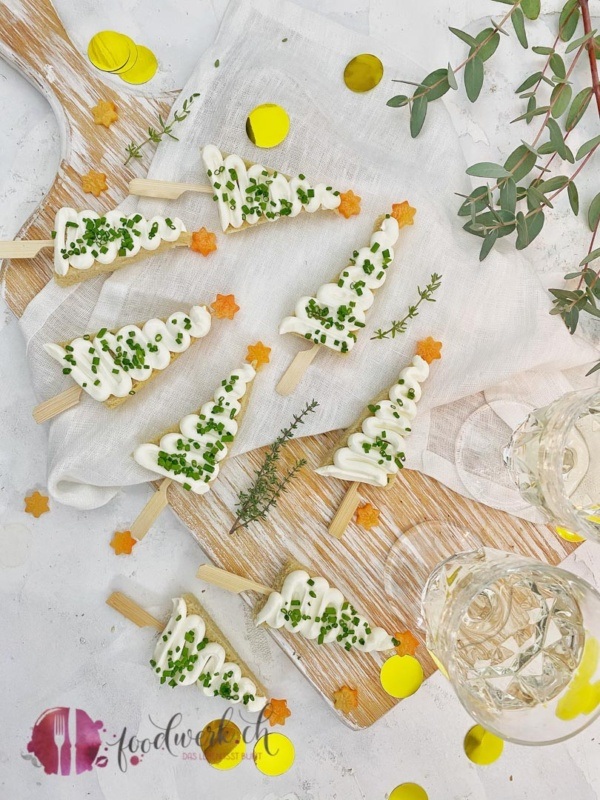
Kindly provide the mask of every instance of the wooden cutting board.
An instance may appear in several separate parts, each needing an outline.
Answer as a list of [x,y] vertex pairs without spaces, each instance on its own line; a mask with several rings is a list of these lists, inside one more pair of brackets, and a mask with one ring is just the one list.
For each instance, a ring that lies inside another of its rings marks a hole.
[[[217,565],[271,586],[290,556],[321,574],[344,592],[368,618],[392,632],[409,628],[419,636],[416,620],[387,601],[384,589],[384,571],[387,554],[401,532],[425,520],[446,520],[471,529],[487,544],[527,554],[558,564],[574,548],[556,537],[548,527],[533,525],[463,498],[423,475],[406,471],[391,490],[384,493],[367,487],[362,496],[382,509],[382,523],[370,532],[351,524],[343,541],[332,540],[326,528],[346,489],[340,482],[323,480],[308,470],[292,487],[266,521],[228,537],[237,491],[252,482],[253,472],[261,462],[260,450],[229,461],[211,493],[200,498],[175,488],[170,491],[170,504]],[[166,115],[177,93],[150,98],[128,92],[124,86],[118,94],[73,47],[49,0],[13,1],[0,5],[0,54],[15,65],[48,98],[60,123],[62,143],[62,158],[55,182],[35,213],[18,233],[20,238],[47,239],[56,210],[63,205],[107,211],[122,201],[130,178],[144,174],[144,166],[135,161],[123,167],[126,144],[140,139],[159,113]],[[331,705],[333,692],[344,684],[359,688],[360,707],[343,721],[355,728],[368,727],[398,702],[384,693],[379,683],[380,656],[345,652],[341,647],[320,647],[286,633],[272,632],[279,644]],[[52,277],[51,252],[45,249],[36,259],[3,264],[7,303],[18,317],[30,301]],[[294,441],[289,458],[305,456],[314,467],[335,441],[335,433]],[[82,193],[79,177],[92,168],[109,174],[110,189],[97,199]],[[120,112],[119,122],[108,129],[94,125],[90,109],[101,99],[114,101]],[[436,669],[423,646],[417,651],[428,676]]]

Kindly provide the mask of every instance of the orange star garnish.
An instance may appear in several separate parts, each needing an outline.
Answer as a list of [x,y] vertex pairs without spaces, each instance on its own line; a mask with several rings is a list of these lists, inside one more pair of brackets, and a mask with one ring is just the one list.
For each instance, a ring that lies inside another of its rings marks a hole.
[[49,498],[43,495],[37,490],[25,498],[25,512],[31,514],[36,518],[38,518],[44,513],[49,512]]
[[95,125],[102,125],[109,128],[112,123],[118,120],[118,115],[116,105],[111,101],[100,100],[97,105],[91,108]]
[[131,555],[134,546],[138,543],[137,539],[133,538],[129,530],[123,531],[116,531],[109,545],[113,548],[115,555]]
[[81,184],[84,192],[93,194],[95,197],[99,197],[102,192],[108,190],[108,185],[106,181],[106,174],[91,170],[87,174],[81,176]]
[[392,215],[397,221],[400,228],[405,226],[414,224],[414,217],[416,213],[416,209],[410,206],[407,200],[402,202],[392,205]]
[[430,337],[427,338],[418,342],[415,353],[425,360],[429,364],[431,364],[433,360],[441,359],[441,354],[442,342],[437,341]]
[[234,294],[226,295],[217,294],[216,300],[210,305],[217,319],[233,319],[240,307],[236,304]]
[[258,367],[262,365],[270,363],[270,356],[271,348],[263,344],[261,340],[255,344],[247,347],[248,352],[246,357],[246,361],[252,364],[253,362]]
[[285,720],[292,715],[287,706],[287,701],[284,699],[271,699],[265,708],[263,715],[266,719],[268,719],[271,726],[280,725],[285,725]]
[[411,631],[407,630],[403,632],[395,632],[394,637],[399,643],[396,648],[398,655],[403,656],[407,655],[414,656],[419,644],[419,642]]
[[353,689],[346,685],[344,685],[333,693],[334,707],[346,714],[350,713],[354,709],[358,707],[358,689]]
[[192,241],[190,247],[191,250],[198,252],[204,256],[208,256],[212,252],[217,250],[217,240],[215,234],[202,227],[202,228],[192,233]]
[[366,503],[358,508],[356,514],[356,523],[368,530],[378,525],[380,511],[370,503]]
[[352,216],[360,214],[361,208],[361,197],[357,195],[351,190],[340,194],[340,204],[337,209],[339,213],[347,219]]

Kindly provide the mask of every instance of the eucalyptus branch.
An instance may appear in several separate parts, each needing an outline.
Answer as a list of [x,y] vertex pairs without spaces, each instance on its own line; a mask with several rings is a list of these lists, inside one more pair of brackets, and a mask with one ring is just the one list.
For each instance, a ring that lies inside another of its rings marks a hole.
[[433,295],[441,285],[442,276],[432,272],[429,283],[422,289],[417,286],[417,291],[419,298],[414,305],[410,305],[405,316],[398,320],[392,321],[391,327],[386,330],[378,329],[370,339],[380,339],[395,338],[396,334],[401,334],[405,332],[409,321],[417,316],[419,312],[419,307],[422,302],[435,302]]
[[194,93],[183,102],[181,109],[174,112],[172,122],[167,125],[161,114],[158,117],[158,128],[148,127],[148,137],[138,144],[131,142],[126,148],[127,158],[123,164],[127,165],[131,159],[141,159],[142,155],[141,150],[149,143],[160,143],[165,136],[177,141],[179,140],[172,132],[175,124],[181,122],[188,117],[191,112],[191,106],[200,93]]
[[295,415],[288,427],[282,429],[279,435],[268,449],[262,464],[259,469],[255,471],[255,480],[253,486],[247,491],[240,491],[236,506],[237,516],[229,532],[231,534],[254,521],[265,518],[269,511],[276,505],[279,498],[286,489],[289,483],[306,463],[304,459],[297,460],[295,464],[287,471],[283,477],[279,477],[277,469],[282,450],[294,436],[299,425],[303,424],[308,414],[313,413],[319,404],[315,399],[306,404],[300,413]]
[[599,116],[600,114],[600,81],[598,71],[595,40],[592,35],[592,27],[589,9],[589,4],[588,0],[578,0],[582,16],[584,31],[589,37],[586,43],[589,57],[590,68],[592,79],[592,85],[597,105]]

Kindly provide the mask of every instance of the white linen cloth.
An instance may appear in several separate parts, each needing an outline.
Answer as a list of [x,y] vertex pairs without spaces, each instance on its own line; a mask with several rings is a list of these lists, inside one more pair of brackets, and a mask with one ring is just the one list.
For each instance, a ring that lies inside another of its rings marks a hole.
[[[321,404],[300,433],[313,434],[349,425],[371,397],[389,384],[412,357],[417,339],[431,335],[443,341],[443,360],[434,362],[407,449],[407,467],[423,471],[458,491],[530,518],[537,518],[516,496],[498,456],[512,425],[524,415],[510,405],[514,397],[524,411],[566,390],[583,372],[559,373],[592,361],[598,353],[548,314],[551,302],[533,266],[510,245],[493,252],[482,267],[477,259],[480,241],[464,233],[456,214],[458,189],[469,190],[457,136],[442,103],[432,104],[424,132],[412,141],[405,119],[385,104],[391,93],[389,80],[415,67],[396,50],[282,0],[238,0],[231,2],[213,46],[203,55],[180,97],[200,92],[186,121],[177,125],[178,143],[167,139],[158,147],[148,175],[157,179],[203,182],[200,148],[207,142],[279,170],[354,191],[362,197],[362,214],[347,221],[331,213],[306,214],[218,238],[219,250],[205,258],[181,248],[119,272],[66,289],[49,284],[29,306],[22,320],[36,391],[41,401],[71,385],[42,347],[44,342],[65,340],[102,327],[112,328],[214,300],[216,293],[234,294],[241,309],[234,321],[214,321],[212,332],[141,392],[114,411],[84,395],[80,404],[49,423],[48,489],[56,500],[80,508],[93,508],[108,502],[123,487],[153,478],[130,457],[136,445],[152,439],[209,398],[220,380],[245,359],[247,345],[260,340],[272,347],[271,364],[259,373],[249,410],[232,452],[239,453],[269,443],[305,402],[315,397]],[[304,342],[293,336],[279,336],[277,327],[302,294],[311,294],[344,267],[351,252],[367,242],[376,217],[404,198],[418,209],[414,226],[402,230],[388,278],[367,317],[367,326],[349,357],[321,351],[295,394],[287,399],[275,394],[275,385]],[[249,110],[263,102],[278,103],[288,111],[292,127],[286,140],[274,150],[259,150],[246,138],[245,123]],[[140,200],[140,213],[180,216],[191,231],[202,226],[219,233],[218,211],[209,196],[189,193],[176,202]],[[393,340],[371,341],[372,331],[403,315],[433,271],[444,274],[436,304],[425,304],[405,334]],[[349,92],[341,78],[348,59],[361,52],[377,53],[386,67],[384,81],[365,95]]]

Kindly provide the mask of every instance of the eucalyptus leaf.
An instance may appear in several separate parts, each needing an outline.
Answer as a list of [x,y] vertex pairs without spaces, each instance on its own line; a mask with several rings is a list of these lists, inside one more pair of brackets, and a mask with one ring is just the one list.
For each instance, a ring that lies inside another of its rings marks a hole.
[[538,71],[526,78],[523,82],[515,91],[516,94],[523,92],[532,87],[542,78],[542,72]]
[[564,83],[560,83],[554,87],[552,92],[550,101],[552,118],[559,119],[566,111],[570,103],[572,96],[572,89],[571,85]]
[[517,183],[530,173],[534,166],[537,160],[535,154],[530,151],[526,146],[520,144],[508,157],[503,167],[509,171],[513,178]]
[[566,119],[565,127],[568,132],[576,126],[583,116],[589,104],[593,94],[593,89],[590,87],[586,87],[577,94],[573,100]]
[[468,216],[473,210],[478,213],[488,206],[488,195],[489,191],[487,186],[480,186],[475,189],[464,201],[459,209],[458,214],[460,216]]
[[525,249],[539,234],[543,227],[545,219],[544,212],[538,209],[533,215],[527,217],[521,212],[518,213],[516,219],[517,235],[516,248],[519,250]]
[[533,110],[525,113],[512,120],[511,119],[511,123],[517,122],[522,120],[526,120],[529,122],[533,117],[538,116],[544,114],[550,110],[550,106],[541,106]]
[[600,193],[598,193],[593,199],[589,207],[588,212],[588,223],[591,231],[595,231],[599,224],[600,218]]
[[600,258],[600,247],[591,252],[580,262],[580,266],[583,266],[599,258]]
[[566,147],[561,130],[557,122],[550,117],[546,123],[550,136],[550,140],[559,156],[566,159]]
[[561,80],[566,77],[566,70],[564,62],[562,58],[558,53],[554,53],[549,60],[550,67],[555,75]]
[[448,81],[450,88],[454,90],[458,90],[458,85],[455,74],[449,62],[448,64],[447,73]]
[[535,46],[531,48],[533,52],[539,55],[550,55],[555,52],[553,48],[545,46]]
[[[427,112],[427,108],[428,102],[426,96],[421,95],[412,100],[410,119],[410,130],[412,138],[416,138],[419,134],[423,126]],[[421,90],[417,89],[416,95],[419,95]]]
[[576,160],[579,160],[585,156],[595,148],[600,145],[600,134],[581,145],[577,152]]
[[470,220],[462,228],[468,232],[483,238],[491,233],[487,228],[493,228],[497,233],[499,239],[513,232],[515,228],[515,218],[513,214],[504,211],[500,209],[493,213],[489,211],[479,214],[474,225]]
[[528,19],[533,20],[537,19],[540,13],[541,7],[541,0],[522,0],[521,7],[525,15]]
[[475,177],[492,178],[496,179],[501,178],[512,177],[512,176],[508,169],[492,162],[480,162],[473,165],[466,170],[467,174]]
[[533,209],[541,205],[545,205],[550,208],[553,207],[551,202],[547,199],[543,193],[532,184],[528,189],[528,195],[529,207]]
[[[489,27],[479,32],[475,38],[477,43],[477,54],[484,62],[488,60],[494,54],[500,43],[500,34],[493,28]],[[470,52],[472,53],[476,49],[474,46]]]
[[464,75],[464,81],[466,93],[469,100],[473,103],[478,99],[483,84],[484,76],[484,62],[477,54],[470,58],[466,65]]
[[409,102],[409,97],[404,95],[398,95],[389,99],[386,104],[387,106],[396,108],[406,106]]
[[575,216],[577,216],[579,212],[579,196],[576,184],[570,181],[567,188],[568,197],[571,208]]
[[462,30],[449,26],[449,30],[456,36],[464,42],[472,47],[477,45],[477,41],[474,37]]
[[513,178],[509,178],[509,179],[502,181],[500,186],[499,197],[500,206],[502,210],[513,214],[515,213],[517,200],[517,189],[516,184]]
[[564,188],[569,182],[569,178],[561,175],[557,175],[537,184],[537,188],[544,194],[550,193]]
[[[530,115],[536,110],[536,105],[537,103],[535,95],[534,95],[529,98],[527,105],[527,114]],[[531,115],[527,120],[528,126],[533,118]]]
[[551,142],[546,142],[537,147],[539,155],[548,155],[552,154],[556,152],[554,147]]
[[482,262],[489,254],[498,238],[498,233],[495,229],[485,236],[480,252],[479,257],[479,261]]
[[570,42],[568,46],[566,47],[565,52],[567,54],[579,48],[583,44],[593,37],[596,31],[590,31],[590,32],[579,38]]
[[524,15],[520,8],[516,6],[511,16],[511,20],[518,40],[522,47],[526,49],[528,48],[528,42],[525,28]]
[[576,30],[580,17],[580,13],[578,0],[567,0],[561,12],[559,20],[559,35],[562,41],[569,42]]
[[425,77],[421,83],[421,85],[428,88],[426,96],[428,101],[433,101],[440,98],[449,91],[450,87],[448,80],[448,72],[446,68],[441,68],[432,72]]

